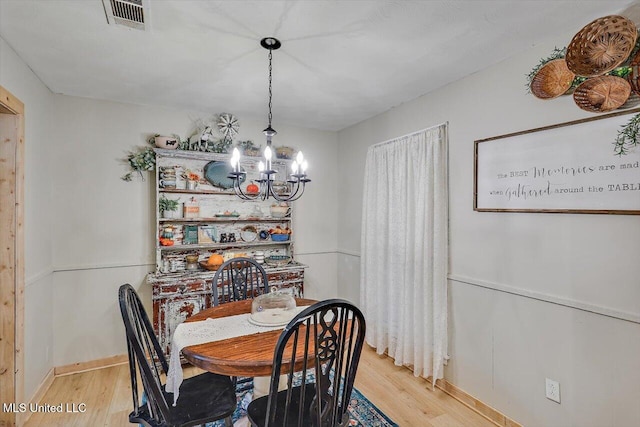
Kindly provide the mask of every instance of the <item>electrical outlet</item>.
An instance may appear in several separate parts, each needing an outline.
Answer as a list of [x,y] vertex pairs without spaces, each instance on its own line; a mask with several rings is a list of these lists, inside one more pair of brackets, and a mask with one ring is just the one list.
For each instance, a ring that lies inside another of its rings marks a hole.
[[546,397],[549,399],[558,403],[560,403],[560,386],[558,381],[552,380],[548,378],[546,378]]

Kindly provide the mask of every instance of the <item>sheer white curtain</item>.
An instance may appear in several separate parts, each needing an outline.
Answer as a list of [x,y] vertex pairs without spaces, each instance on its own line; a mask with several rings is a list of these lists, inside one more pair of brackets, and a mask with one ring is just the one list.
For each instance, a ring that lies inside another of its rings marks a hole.
[[447,288],[448,244],[447,123],[373,146],[368,149],[365,170],[361,254],[361,304],[367,320],[366,340],[381,354],[386,351],[395,361],[395,365],[412,365],[415,376],[433,376],[433,382],[443,376],[443,364],[447,349]]

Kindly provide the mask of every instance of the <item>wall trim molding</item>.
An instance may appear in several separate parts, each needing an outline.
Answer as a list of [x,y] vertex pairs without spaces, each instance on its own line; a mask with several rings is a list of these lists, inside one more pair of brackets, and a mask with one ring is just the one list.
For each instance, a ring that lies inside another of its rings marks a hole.
[[25,280],[25,287],[29,286],[54,273],[54,269],[53,266],[48,266],[47,268],[29,277]]
[[506,293],[545,302],[567,307],[616,319],[640,324],[640,314],[632,313],[580,301],[540,292],[532,291],[512,286],[471,278],[465,276],[450,274],[448,280],[464,284]]
[[[522,427],[522,425],[502,413],[496,409],[484,403],[448,381],[443,379],[438,379],[435,386],[445,393],[463,404],[490,421],[501,427]],[[430,383],[432,380],[432,376],[427,378]]]
[[83,372],[119,365],[128,363],[128,357],[125,353],[120,355],[116,355],[84,362],[79,362],[67,365],[59,366],[55,367],[54,370],[55,377],[63,376]]
[[130,263],[123,263],[115,262],[117,263],[94,264],[66,265],[68,266],[54,266],[53,271],[55,273],[60,272],[103,269],[118,268],[143,267],[141,266],[155,266],[155,261],[147,260],[141,260],[140,262]]
[[[47,373],[37,388],[30,400],[30,404],[38,404],[42,399],[51,386],[55,378],[54,370],[53,366]],[[21,422],[26,423],[30,417],[34,413],[31,411],[27,411],[25,414],[25,418]]]
[[[448,280],[463,284],[469,285],[506,293],[566,307],[629,322],[640,324],[640,314],[628,312],[572,299],[545,293],[533,291],[513,286],[472,278],[466,276],[454,274],[448,274]],[[338,249],[338,254],[356,257],[361,257],[359,253],[353,251],[342,249]]]
[[353,251],[345,249],[338,249],[336,253],[341,254],[356,257],[361,257],[361,256],[360,252]]
[[302,252],[296,252],[296,255],[300,256],[319,255],[326,255],[337,254],[338,252],[334,250],[332,251],[322,251]]

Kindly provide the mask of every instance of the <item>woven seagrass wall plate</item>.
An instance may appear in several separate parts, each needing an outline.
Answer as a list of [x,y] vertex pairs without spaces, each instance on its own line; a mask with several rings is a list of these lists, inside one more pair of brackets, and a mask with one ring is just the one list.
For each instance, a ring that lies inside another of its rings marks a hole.
[[583,27],[573,38],[567,48],[566,60],[568,68],[578,76],[589,77],[602,75],[614,69],[623,63],[633,51],[637,37],[637,29],[635,24],[630,20],[624,17],[616,15],[610,15],[595,20]]

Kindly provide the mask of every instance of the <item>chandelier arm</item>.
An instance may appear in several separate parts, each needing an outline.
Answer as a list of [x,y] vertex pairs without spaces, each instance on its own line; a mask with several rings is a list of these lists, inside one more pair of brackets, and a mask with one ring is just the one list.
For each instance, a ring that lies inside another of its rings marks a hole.
[[238,187],[234,185],[234,191],[237,197],[238,197],[244,200],[247,200],[247,198],[245,194]]
[[244,192],[241,187],[240,184],[240,180],[241,179],[238,178],[234,179],[234,186],[233,186],[235,194],[239,197],[244,200],[256,200],[259,194],[255,195],[250,195]]
[[[274,191],[271,192],[271,196],[276,200],[282,202],[287,202],[294,201],[300,198],[304,192],[305,185],[305,181],[299,181],[292,185],[292,189],[290,193],[289,193],[287,197],[283,197]],[[300,187],[300,182],[302,182],[302,187]],[[299,190],[302,188],[302,191]]]
[[303,182],[301,187],[298,185],[295,192],[291,194],[289,199],[287,200],[290,201],[290,202],[298,200],[304,193],[305,187],[305,183]]
[[280,202],[285,202],[289,200],[290,199],[280,197],[276,192],[272,190],[270,194],[274,199]]

